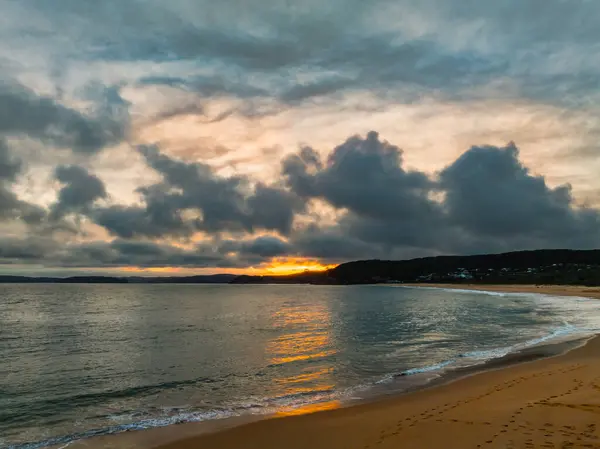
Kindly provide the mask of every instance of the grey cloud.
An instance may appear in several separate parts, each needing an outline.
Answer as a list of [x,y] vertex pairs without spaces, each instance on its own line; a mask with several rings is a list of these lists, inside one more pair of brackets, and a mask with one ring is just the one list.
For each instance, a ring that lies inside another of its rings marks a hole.
[[[321,230],[314,228],[309,232],[294,235],[298,250],[304,254],[313,254],[326,258],[341,258],[352,255],[368,254],[372,257],[396,257],[400,254],[470,253],[550,247],[594,248],[600,244],[600,211],[578,207],[572,198],[569,186],[548,187],[544,178],[531,175],[518,159],[518,150],[513,143],[504,148],[488,146],[471,148],[440,173],[438,179],[429,178],[423,173],[406,171],[402,168],[401,153],[398,148],[386,142],[381,142],[375,133],[369,133],[365,139],[355,136],[333,150],[326,164],[320,163],[314,151],[305,149],[283,160],[282,170],[288,184],[298,195],[322,199],[344,212],[335,226]],[[432,196],[441,192],[444,197],[442,202],[433,201]]]
[[[219,177],[207,165],[176,160],[161,153],[157,147],[140,147],[141,153],[162,178],[160,182],[138,190],[144,203],[139,206],[101,206],[92,204],[105,193],[97,182],[95,188],[75,192],[75,186],[94,185],[93,176],[77,166],[57,169],[57,176],[71,192],[60,196],[63,203],[74,205],[72,210],[85,214],[118,238],[110,243],[70,244],[44,247],[40,260],[63,267],[124,266],[176,266],[233,268],[259,264],[273,257],[312,257],[335,263],[351,259],[416,257],[420,255],[476,253],[554,247],[594,248],[600,244],[600,210],[578,206],[572,198],[569,186],[549,187],[544,177],[532,175],[519,159],[519,151],[513,143],[505,147],[483,146],[472,147],[434,177],[403,168],[401,149],[372,132],[363,137],[354,135],[333,149],[325,162],[311,147],[302,148],[282,161],[282,181],[288,186],[252,184],[244,177]],[[337,209],[339,216],[336,223],[325,226],[296,224],[296,215],[306,213],[305,204],[312,199],[318,199]],[[197,231],[204,231],[210,239],[189,250],[145,240],[168,237],[188,239]],[[9,211],[12,219],[26,209],[10,191],[0,189],[0,210]],[[14,257],[4,256],[8,262],[34,260],[37,254],[26,248],[19,254],[22,241],[11,246]],[[276,231],[279,235],[252,236],[259,230]],[[236,237],[223,240],[224,232]]]
[[160,173],[164,178],[167,188],[180,189],[180,193],[174,193],[167,198],[177,210],[188,209],[196,209],[202,211],[202,228],[213,232],[226,229],[239,230],[250,227],[244,212],[244,195],[242,191],[246,180],[235,176],[227,179],[216,177],[209,166],[201,163],[186,163],[174,160],[160,153],[157,147],[141,147],[140,150],[150,166]]
[[295,215],[304,211],[305,203],[297,196],[292,193],[282,189],[268,186],[260,183],[255,188],[254,192],[247,200],[247,205],[252,223],[265,229],[279,231],[282,235],[287,235],[291,233]]
[[91,218],[99,225],[107,229],[111,234],[125,239],[139,237],[159,238],[164,236],[185,237],[190,236],[195,228],[189,223],[184,222],[178,210],[168,203],[155,197],[149,199],[145,207],[116,205],[108,207],[95,208],[90,214]]
[[239,268],[269,260],[261,255],[250,253],[232,256],[221,251],[217,245],[201,244],[189,249],[183,249],[166,244],[138,241],[129,241],[118,239],[112,242],[95,241],[95,242],[65,244],[48,237],[31,237],[20,239],[0,239],[0,264],[40,264],[48,267],[79,268],[115,268],[133,266],[145,268],[169,266],[199,268]]
[[[51,97],[40,96],[26,87],[16,83],[0,82],[0,133],[9,136],[27,136],[55,146],[69,148],[76,152],[89,154],[94,153],[109,145],[118,143],[124,139],[127,131],[128,123],[128,117],[122,109],[120,114],[115,115],[111,112],[114,106],[104,105],[98,112],[98,116],[88,116],[61,104]],[[114,103],[115,92],[108,90],[108,104]]]
[[[231,252],[247,256],[246,261],[254,261],[253,257],[298,256],[317,257],[333,261],[373,257],[399,257],[403,255],[465,253],[561,246],[593,247],[600,243],[600,222],[598,210],[578,208],[571,197],[569,186],[548,187],[544,178],[531,175],[518,159],[518,151],[513,144],[506,147],[473,147],[433,178],[423,173],[404,169],[401,149],[371,132],[364,137],[352,136],[332,151],[324,162],[315,150],[305,147],[282,160],[282,174],[288,189],[258,184],[252,189],[244,177],[220,178],[207,166],[174,160],[160,153],[156,147],[145,147],[141,149],[149,164],[163,176],[163,182],[140,190],[145,202],[144,206],[127,208],[120,206],[95,210],[96,222],[122,238],[190,236],[199,229],[216,236],[224,230],[248,235],[259,229],[273,230],[289,237],[287,242],[277,237],[261,237],[255,240],[225,241],[218,249],[224,254]],[[313,198],[320,199],[339,210],[341,215],[336,224],[323,228],[313,225],[297,228],[293,226],[296,215],[305,212],[305,202]],[[197,211],[197,218],[189,218],[188,211]],[[444,199],[440,202],[431,198],[441,193]]]
[[0,238],[0,263],[40,263],[49,254],[56,249],[57,245],[53,240],[31,236],[25,238]]
[[12,189],[13,184],[21,173],[23,169],[23,164],[21,160],[13,156],[6,141],[0,137],[0,221],[4,220],[19,219],[28,224],[33,225],[38,224],[44,219],[46,214],[45,210],[38,206],[19,199]]
[[95,222],[107,228],[112,234],[125,238],[140,236],[150,237],[173,236],[187,237],[196,231],[204,231],[210,233],[218,233],[227,231],[252,233],[260,229],[277,231],[285,235],[291,233],[295,214],[304,210],[304,201],[289,191],[259,183],[252,188],[248,179],[238,176],[226,178],[215,175],[211,167],[201,163],[188,163],[173,159],[163,154],[154,146],[141,146],[140,151],[150,166],[164,178],[160,183],[138,189],[144,202],[144,206],[116,206],[97,208],[90,213]]
[[78,166],[60,166],[55,169],[55,176],[57,180],[61,182],[63,186],[58,193],[58,198],[57,203],[52,206],[52,214],[53,219],[59,218],[70,212],[78,212],[83,213],[91,207],[96,200],[107,197],[107,193],[103,182],[96,176],[88,172],[85,168]]
[[168,188],[180,189],[180,193],[173,193],[169,198],[178,210],[193,209],[200,211],[203,217],[198,224],[199,228],[211,232],[226,230],[242,230],[251,231],[258,229],[277,230],[285,234],[291,230],[294,213],[303,207],[303,203],[288,192],[269,186],[258,184],[252,193],[249,188],[249,181],[242,177],[236,176],[225,178],[216,176],[208,165],[197,163],[186,163],[174,160],[160,153],[156,147],[142,147],[141,151],[151,167],[163,175]]
[[562,245],[579,240],[581,244],[593,246],[600,241],[600,215],[598,211],[578,208],[574,203],[569,185],[550,188],[543,177],[530,174],[529,170],[518,160],[518,148],[512,143],[503,148],[489,146],[473,147],[440,173],[440,186],[446,193],[445,205],[449,221],[476,235],[498,238],[506,238],[526,236],[547,244]]
[[19,173],[21,172],[22,166],[22,161],[18,160],[11,155],[8,145],[5,140],[0,138],[0,180],[14,181]]
[[364,139],[359,136],[353,136],[334,149],[329,157],[325,168],[319,169],[322,164],[316,157],[314,152],[304,148],[299,155],[293,155],[283,161],[283,172],[290,187],[300,196],[321,198],[338,208],[346,208],[361,216],[383,219],[395,219],[423,214],[432,217],[436,212],[436,208],[427,197],[433,184],[424,173],[407,171],[402,168],[401,151],[398,147],[379,139],[377,132],[370,132]]
[[229,240],[221,243],[219,247],[220,251],[226,253],[233,252],[237,252],[244,256],[258,256],[262,258],[268,258],[289,255],[293,252],[292,246],[287,242],[277,237],[271,236],[261,236],[254,239],[241,241]]
[[383,256],[383,252],[380,247],[342,233],[340,228],[336,227],[321,229],[315,226],[312,226],[294,235],[292,243],[299,255],[311,258],[317,258],[333,262],[339,262],[356,259],[371,258],[377,258]]
[[[569,102],[586,102],[586,94],[595,93],[596,60],[587,56],[594,53],[599,34],[594,20],[600,9],[594,2],[526,1],[507,0],[491,4],[455,1],[331,1],[326,3],[310,1],[291,7],[286,1],[250,5],[240,1],[218,4],[206,1],[140,2],[135,0],[95,2],[62,2],[51,7],[37,0],[18,2],[22,15],[14,18],[14,35],[31,35],[48,41],[54,51],[64,57],[85,60],[158,62],[166,65],[181,61],[194,63],[194,69],[161,73],[147,77],[141,82],[157,82],[201,92],[228,92],[245,99],[254,95],[277,97],[280,101],[293,103],[315,96],[332,94],[350,89],[365,90],[383,89],[390,100],[405,96],[408,102],[424,93],[442,94],[456,98],[472,98],[472,88],[485,86],[492,81],[511,79],[520,95],[563,104],[569,91]],[[38,22],[47,23],[50,29],[61,29],[61,34],[35,27]],[[217,75],[197,75],[196,65]],[[230,25],[241,13],[244,18],[233,31]],[[299,74],[310,74],[310,81],[298,82]],[[44,20],[24,22],[28,14]],[[513,95],[514,91],[496,91],[494,95]]]

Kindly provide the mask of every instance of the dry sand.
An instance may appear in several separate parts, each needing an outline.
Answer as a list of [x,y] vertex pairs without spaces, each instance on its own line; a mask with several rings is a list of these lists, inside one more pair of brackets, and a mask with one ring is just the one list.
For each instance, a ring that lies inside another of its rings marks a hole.
[[[129,447],[159,447],[163,449],[349,449],[424,448],[428,449],[509,448],[600,448],[600,337],[595,337],[585,345],[562,355],[484,372],[417,392],[350,407],[296,416],[263,420],[208,434],[189,436],[194,424],[159,429],[172,440],[179,435],[180,440],[161,445],[159,438],[152,445],[146,437],[146,445],[133,445]],[[568,287],[486,286],[472,286],[489,290],[514,291],[600,297],[600,290]],[[119,447],[117,435],[110,445],[85,444],[81,447]]]

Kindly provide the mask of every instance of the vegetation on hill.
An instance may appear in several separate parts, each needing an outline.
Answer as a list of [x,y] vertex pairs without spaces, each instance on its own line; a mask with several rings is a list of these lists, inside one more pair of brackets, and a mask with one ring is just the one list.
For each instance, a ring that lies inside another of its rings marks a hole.
[[506,284],[539,284],[600,285],[600,250],[535,250],[486,255],[460,256],[441,256],[399,261],[389,261],[373,260],[345,263],[329,271],[328,275],[341,284],[391,282],[432,282]]
[[513,252],[498,254],[463,256],[443,256],[394,261],[374,260],[357,261],[342,264],[325,272],[306,272],[283,276],[257,276],[221,274],[202,276],[174,277],[120,277],[84,276],[65,278],[9,276],[0,276],[0,283],[24,283],[39,282],[60,283],[196,283],[271,284],[358,284],[415,282],[430,283],[528,284],[585,285],[600,285],[600,250],[570,250],[556,249]]

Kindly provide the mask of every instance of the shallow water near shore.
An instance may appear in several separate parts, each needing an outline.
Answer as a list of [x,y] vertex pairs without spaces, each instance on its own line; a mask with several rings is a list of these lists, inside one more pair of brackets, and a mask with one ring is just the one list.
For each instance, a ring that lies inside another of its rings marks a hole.
[[0,447],[33,448],[65,444],[82,438],[186,422],[205,421],[235,416],[267,414],[292,414],[301,408],[315,409],[413,388],[438,378],[442,374],[503,357],[532,346],[591,335],[600,329],[600,301],[540,295],[407,288],[388,286],[105,285],[0,285],[3,307],[0,311],[0,380]]

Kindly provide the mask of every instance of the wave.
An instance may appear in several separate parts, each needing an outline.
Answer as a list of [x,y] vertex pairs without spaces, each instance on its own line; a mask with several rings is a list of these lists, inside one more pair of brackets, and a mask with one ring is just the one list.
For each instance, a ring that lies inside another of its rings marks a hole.
[[481,350],[472,351],[460,354],[455,358],[447,360],[434,364],[405,370],[392,376],[388,376],[378,382],[388,381],[399,376],[407,376],[411,375],[438,371],[441,375],[445,368],[459,365],[462,367],[466,365],[475,365],[484,363],[490,360],[500,358],[513,353],[549,342],[553,340],[558,340],[570,337],[573,339],[588,336],[598,332],[600,329],[594,328],[579,328],[568,323],[564,323],[564,325],[554,330],[543,336],[510,346]]
[[133,421],[137,415],[148,412],[130,412],[106,416],[111,420],[116,422],[133,420],[131,422],[54,437],[39,441],[5,446],[8,449],[40,449],[52,446],[59,446],[66,447],[72,443],[94,437],[118,434],[125,432],[170,426],[176,424],[199,422],[223,419],[249,415],[270,415],[283,408],[289,408],[293,409],[316,403],[329,401],[350,395],[356,388],[339,391],[332,389],[305,392],[265,398],[251,398],[232,404],[222,409],[204,410],[200,411],[181,407],[165,408],[161,409],[161,415]]
[[409,289],[415,289],[434,290],[448,292],[455,292],[467,294],[475,294],[501,297],[505,297],[509,296],[514,297],[525,297],[554,299],[563,299],[568,298],[569,300],[591,302],[599,301],[595,298],[581,296],[561,295],[556,295],[547,293],[529,292],[503,292],[487,290],[473,289],[465,289],[441,287],[421,286],[404,285],[400,284],[397,287]]
[[194,379],[159,383],[155,384],[132,387],[119,390],[108,391],[99,393],[89,393],[43,400],[39,400],[29,404],[27,409],[21,413],[15,413],[13,412],[9,415],[3,415],[0,411],[0,418],[4,418],[8,422],[16,423],[29,420],[33,415],[39,418],[44,417],[53,416],[56,412],[68,406],[72,407],[76,406],[80,407],[91,406],[108,399],[116,399],[147,396],[160,393],[166,390],[177,389],[186,386],[191,386],[203,383],[214,383],[219,381],[215,379],[202,377]]
[[[420,374],[431,373],[437,377],[442,375],[449,369],[476,365],[554,340],[569,338],[577,338],[594,333],[597,329],[578,328],[568,323],[555,329],[545,335],[511,346],[466,352],[458,355],[454,358],[429,365],[410,368],[398,373],[391,374],[373,382],[341,390],[332,389],[304,392],[274,397],[251,397],[241,401],[228,404],[222,409],[206,410],[201,411],[184,408],[163,408],[160,415],[134,421],[135,417],[148,412],[130,412],[107,417],[115,422],[132,420],[132,422],[124,423],[58,437],[51,438],[41,441],[7,446],[7,449],[40,449],[51,446],[59,446],[66,447],[74,442],[94,437],[121,433],[130,431],[169,426],[175,424],[207,421],[247,415],[270,415],[283,408],[298,408],[311,404],[335,400],[347,400],[354,399],[355,392],[368,390],[376,385],[390,382],[401,376],[411,376]],[[135,394],[154,392],[162,388],[170,388],[214,380],[202,378],[187,381],[173,382],[128,389],[108,394],[119,397]],[[96,395],[82,395],[76,398],[80,402],[86,402]]]
[[[420,383],[442,375],[447,371],[461,367],[477,365],[531,347],[558,340],[579,338],[596,332],[600,329],[582,328],[564,322],[562,326],[550,330],[547,334],[510,346],[470,351],[454,355],[454,357],[424,366],[407,366],[405,370],[377,379],[371,379],[360,385],[345,389],[330,389],[319,391],[311,391],[273,397],[248,397],[238,401],[222,404],[222,407],[209,410],[190,407],[182,407],[122,412],[115,415],[107,415],[108,425],[104,427],[51,438],[41,441],[4,446],[9,449],[40,449],[50,446],[60,446],[65,447],[76,441],[98,436],[115,434],[130,431],[169,426],[175,424],[215,420],[247,415],[268,415],[282,409],[293,409],[312,404],[336,400],[346,401],[354,399],[357,392],[367,390],[375,392],[378,384],[391,382],[400,376],[413,376],[427,374],[413,378]],[[66,406],[81,406],[92,405],[105,399],[123,398],[133,396],[145,396],[155,394],[165,390],[206,383],[218,382],[229,376],[241,376],[238,374],[215,378],[200,378],[146,385],[101,393],[85,394],[67,398],[57,398],[40,402],[35,404],[35,412],[43,413],[49,410],[50,415],[57,409]],[[428,287],[415,288],[428,288],[470,294],[483,294],[493,296],[533,296],[544,301],[557,301],[559,297],[535,293],[520,294]],[[11,415],[9,419],[20,419],[25,417]],[[574,301],[590,299],[569,297]],[[31,418],[33,412],[29,409],[27,418]],[[245,373],[251,377],[261,373]]]
[[453,292],[471,294],[482,294],[491,296],[495,296],[504,297],[508,295],[514,295],[514,293],[499,292],[493,291],[484,290],[466,289],[450,288],[442,287],[418,286],[409,286],[400,284],[398,287],[410,289],[416,289],[433,290],[449,292]]
[[206,412],[187,412],[167,417],[163,417],[151,418],[131,423],[111,426],[99,429],[95,429],[52,438],[36,442],[11,445],[7,446],[7,449],[40,449],[52,446],[62,445],[65,447],[77,441],[88,439],[94,437],[110,435],[136,430],[142,430],[152,428],[169,426],[169,425],[202,421],[226,418],[234,415],[218,411],[208,411]]

